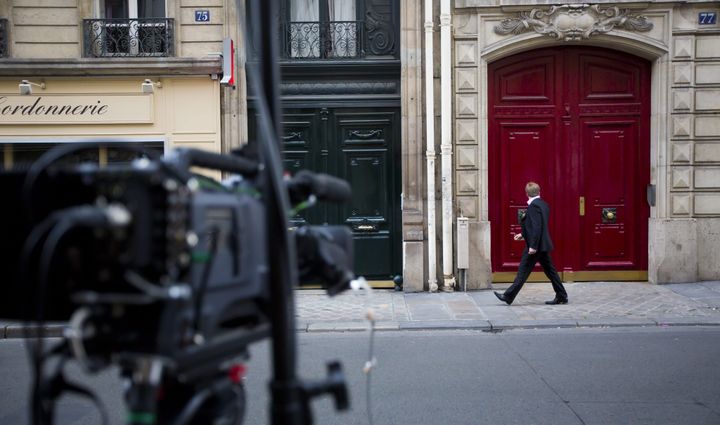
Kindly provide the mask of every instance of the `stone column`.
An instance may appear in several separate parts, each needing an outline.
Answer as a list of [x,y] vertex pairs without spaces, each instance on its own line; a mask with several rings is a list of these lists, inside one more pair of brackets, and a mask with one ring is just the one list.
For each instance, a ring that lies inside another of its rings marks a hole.
[[676,8],[673,15],[670,58],[654,66],[670,66],[663,79],[652,83],[669,85],[669,95],[664,99],[653,99],[663,101],[667,108],[666,112],[655,117],[667,126],[667,137],[659,150],[659,175],[657,213],[653,215],[650,224],[649,281],[655,283],[687,282],[720,279],[720,265],[717,260],[718,236],[720,232],[720,146],[717,142],[720,138],[720,36],[698,22],[698,11],[703,10],[696,5],[684,5]]
[[426,280],[425,263],[425,248],[423,183],[423,113],[422,46],[423,28],[422,9],[415,0],[401,0],[400,8],[401,14],[401,139],[402,165],[402,214],[404,291],[411,292],[422,291]]
[[441,134],[441,173],[442,213],[442,246],[443,284],[441,288],[444,291],[453,291],[455,284],[454,272],[453,227],[454,213],[453,208],[452,147],[453,143],[452,132],[452,75],[451,54],[452,50],[451,39],[451,29],[452,21],[450,11],[450,0],[441,0],[440,24],[441,34]]
[[468,289],[484,289],[490,287],[491,279],[490,250],[490,224],[488,220],[487,201],[487,116],[485,104],[487,89],[485,62],[479,58],[479,32],[478,14],[472,13],[456,13],[453,18],[454,26],[454,49],[453,74],[455,78],[454,93],[454,126],[455,134],[453,146],[455,151],[454,171],[456,180],[455,189],[457,213],[469,218],[469,253],[471,260],[466,275]]
[[[238,10],[238,3],[234,0],[225,0],[223,9],[225,13],[224,35],[233,39],[235,48],[235,88],[221,87],[221,91],[222,152],[228,153],[232,150],[241,146],[247,142],[247,92],[245,70],[246,49],[244,39],[243,28],[240,23],[240,10]],[[244,8],[244,0],[241,0],[239,6]]]
[[[425,46],[424,50],[425,64],[425,116],[431,118],[425,120],[426,167],[427,185],[427,234],[434,236],[436,232],[435,181],[436,160],[434,115],[434,66],[433,29],[434,23],[433,4],[432,0],[425,0],[424,9]],[[429,237],[427,242],[428,284],[428,290],[434,293],[438,288],[436,276],[437,252],[437,245],[435,237]]]

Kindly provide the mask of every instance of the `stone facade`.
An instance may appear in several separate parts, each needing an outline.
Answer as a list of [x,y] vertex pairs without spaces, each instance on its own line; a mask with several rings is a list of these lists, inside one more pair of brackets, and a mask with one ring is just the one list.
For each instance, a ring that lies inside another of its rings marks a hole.
[[[448,0],[452,2],[452,148],[453,214],[469,218],[470,269],[467,274],[469,289],[488,288],[492,278],[490,260],[490,226],[488,210],[488,138],[487,67],[492,61],[531,49],[569,44],[595,46],[621,50],[652,61],[650,178],[657,195],[648,220],[649,280],[656,283],[720,279],[720,264],[714,259],[720,226],[720,25],[699,25],[699,12],[720,12],[716,2],[596,2],[582,31],[568,31],[567,26],[550,15],[532,14],[533,9],[549,12],[554,2],[515,0]],[[175,20],[175,57],[138,60],[82,59],[83,39],[82,19],[99,17],[95,0],[0,0],[0,17],[9,20],[9,56],[0,60],[0,77],[13,82],[6,86],[15,91],[18,79],[38,76],[72,78],[83,75],[124,77],[135,76],[171,78],[175,75],[206,78],[220,71],[220,60],[207,55],[221,51],[223,37],[235,38],[237,47],[242,45],[235,0],[167,0],[167,17]],[[440,153],[440,0],[433,0],[434,57],[428,59],[424,50],[423,7],[413,0],[398,0],[401,17],[401,50],[402,129],[401,133],[403,273],[406,291],[425,291],[429,280],[427,262],[428,242],[437,244],[437,281],[442,281],[441,216],[438,212],[433,235],[427,233],[427,202],[435,202],[440,212],[440,166],[433,177],[426,174],[424,123],[429,119],[436,121],[435,151]],[[227,151],[242,144],[247,137],[247,109],[243,70],[244,50],[238,49],[237,90],[219,89],[221,150]],[[433,60],[435,91],[435,116],[424,115],[424,61]],[[194,21],[194,9],[210,10],[210,20],[201,24]],[[436,193],[427,196],[427,179],[435,179]],[[623,19],[615,19],[611,8],[623,9]],[[503,31],[496,30],[504,21],[508,23]]]
[[[10,57],[19,58],[76,58],[81,56],[83,39],[83,19],[99,18],[98,2],[94,0],[7,0],[0,3],[0,16],[8,19],[10,26]],[[203,57],[222,50],[222,40],[236,27],[235,2],[226,0],[167,0],[165,17],[176,20],[176,51],[178,57]],[[198,9],[209,10],[210,21],[199,23],[195,22],[194,13]]]
[[[720,278],[713,255],[720,243],[715,236],[720,232],[720,107],[720,29],[718,25],[698,25],[699,12],[720,12],[714,2],[686,4],[663,2],[643,3],[619,2],[626,19],[612,21],[623,25],[608,25],[612,11],[598,17],[591,6],[586,13],[593,21],[588,21],[587,34],[577,31],[574,39],[562,31],[563,22],[554,19],[551,13],[543,23],[530,10],[553,11],[545,2],[457,0],[454,5],[454,133],[456,179],[455,198],[456,214],[461,212],[475,224],[471,245],[471,258],[480,259],[469,272],[471,287],[487,287],[491,279],[490,273],[487,171],[487,63],[524,50],[565,44],[599,46],[629,52],[652,61],[651,173],[651,182],[657,189],[657,199],[649,220],[649,281],[657,283],[678,282]],[[600,2],[594,10],[602,12],[614,7],[615,3]],[[498,30],[504,22],[510,25],[510,31]]]
[[[165,101],[178,102],[169,109],[159,109],[152,127],[143,128],[117,127],[103,133],[120,137],[148,133],[166,139],[167,147],[176,143],[192,143],[217,151],[227,151],[244,143],[247,138],[245,77],[243,69],[244,57],[236,2],[232,0],[166,0],[164,17],[171,21],[169,55],[142,55],[123,57],[88,57],[88,45],[98,36],[98,32],[93,33],[85,26],[88,19],[103,19],[102,2],[95,0],[0,0],[0,18],[6,19],[7,53],[0,61],[0,79],[9,94],[17,94],[19,79],[43,80],[48,88],[47,94],[87,93],[91,87],[99,93],[113,93],[123,90],[137,92],[144,77],[160,83],[154,94],[157,108]],[[236,41],[236,89],[219,87],[218,78],[222,70],[222,42],[227,36]],[[83,137],[92,136],[84,129],[80,132],[69,129],[58,129],[59,135],[68,133]],[[2,135],[12,137],[27,132],[17,127],[8,127]],[[182,130],[174,132],[173,122],[180,128],[191,122],[197,123],[192,131]],[[195,10],[207,11],[209,19],[197,23]],[[163,114],[168,110],[175,111],[183,117],[176,122],[169,120],[171,114]],[[182,112],[203,106],[203,112],[185,116]],[[219,123],[211,129],[197,121],[204,120],[208,123]],[[53,130],[46,126],[39,134]],[[209,98],[211,105],[205,105]]]
[[[568,23],[554,18],[552,14],[533,14],[533,9],[549,12],[555,3],[542,1],[454,0],[452,20],[453,30],[453,123],[454,214],[470,218],[470,269],[468,273],[468,288],[488,288],[492,278],[490,260],[490,226],[488,211],[488,139],[487,68],[490,62],[517,53],[538,48],[571,44],[603,47],[627,52],[652,61],[651,85],[650,178],[656,194],[648,221],[649,231],[648,249],[649,261],[648,279],[654,283],[681,282],[720,279],[720,269],[714,257],[720,244],[720,92],[720,24],[701,25],[699,15],[702,11],[720,13],[717,2],[664,2],[640,3],[629,1],[608,2],[600,1],[584,7],[590,9],[579,26],[583,31],[568,31]],[[438,3],[442,0],[434,0],[435,36],[434,78],[439,82],[438,29]],[[439,96],[435,96],[436,116],[440,110]],[[416,44],[408,44],[406,39],[402,48],[416,48]],[[418,6],[413,13],[419,17],[423,14]],[[435,235],[427,235],[426,242]]]

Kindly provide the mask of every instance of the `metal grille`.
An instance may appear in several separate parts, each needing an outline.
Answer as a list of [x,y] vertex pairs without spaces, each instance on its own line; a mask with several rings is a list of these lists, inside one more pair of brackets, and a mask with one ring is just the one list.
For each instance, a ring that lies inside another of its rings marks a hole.
[[8,33],[9,29],[8,20],[5,18],[0,18],[0,57],[8,57]]
[[331,22],[290,22],[285,25],[285,47],[284,52],[287,59],[343,59],[360,58],[365,56],[363,41],[363,21],[335,21]]
[[169,18],[144,18],[140,19],[84,19],[84,57],[137,57],[156,56],[163,57],[174,56],[174,20]]

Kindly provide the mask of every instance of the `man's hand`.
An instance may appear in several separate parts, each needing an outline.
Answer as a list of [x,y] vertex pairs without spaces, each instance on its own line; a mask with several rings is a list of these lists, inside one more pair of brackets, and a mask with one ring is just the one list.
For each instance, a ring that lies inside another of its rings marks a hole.
[[523,239],[523,237],[521,233],[517,233],[519,234],[515,234],[514,239],[516,241],[524,240]]
[[536,253],[537,251],[537,250],[533,248],[529,248],[528,251],[529,254],[531,255]]

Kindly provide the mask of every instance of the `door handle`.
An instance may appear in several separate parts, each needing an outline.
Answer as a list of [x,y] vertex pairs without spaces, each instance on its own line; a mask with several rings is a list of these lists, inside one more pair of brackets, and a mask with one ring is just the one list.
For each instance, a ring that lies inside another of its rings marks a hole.
[[579,199],[579,215],[581,216],[585,216],[585,197],[583,196],[582,195]]
[[525,218],[527,213],[527,209],[519,209],[517,212],[517,216],[518,224],[521,224],[523,219]]
[[605,223],[616,223],[617,219],[617,208],[603,208],[602,211],[602,222]]

